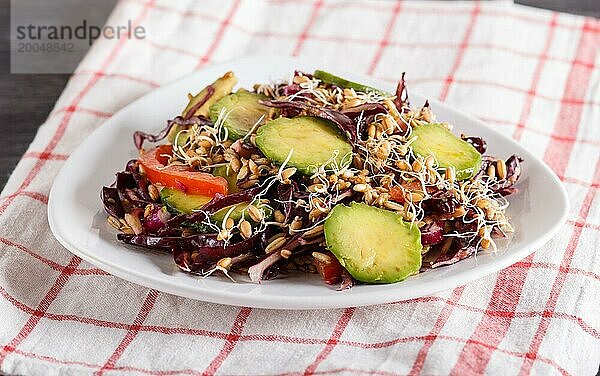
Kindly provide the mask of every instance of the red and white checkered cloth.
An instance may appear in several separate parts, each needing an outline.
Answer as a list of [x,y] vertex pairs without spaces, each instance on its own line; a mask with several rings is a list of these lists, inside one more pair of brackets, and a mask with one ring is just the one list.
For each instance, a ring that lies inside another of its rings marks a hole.
[[[600,182],[600,21],[521,7],[506,3],[258,0],[208,1],[129,0],[119,3],[108,23],[121,26],[129,19],[147,29],[146,40],[99,41],[84,59],[2,193],[0,204],[0,372],[35,375],[64,374],[138,374],[161,375],[192,374],[262,375],[285,374],[544,374],[595,374],[600,358],[600,197],[597,193]],[[500,272],[445,293],[389,305],[321,311],[278,311],[221,306],[175,297],[123,281],[87,264],[61,247],[49,231],[46,216],[47,195],[55,175],[74,148],[109,116],[142,94],[206,64],[256,52],[318,58],[395,82],[403,70],[408,72],[410,90],[438,98],[479,117],[513,137],[546,161],[564,182],[572,200],[568,223],[553,240],[529,257]]]

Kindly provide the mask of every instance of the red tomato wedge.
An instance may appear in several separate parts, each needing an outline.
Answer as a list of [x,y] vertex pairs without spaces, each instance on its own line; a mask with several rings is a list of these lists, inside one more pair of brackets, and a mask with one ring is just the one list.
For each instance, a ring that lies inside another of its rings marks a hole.
[[168,160],[167,155],[172,155],[172,147],[169,145],[162,145],[145,153],[140,156],[139,161],[144,170],[146,177],[154,184],[159,184],[168,188],[177,189],[190,194],[213,196],[218,193],[226,195],[228,192],[228,181],[222,177],[218,177],[211,174],[192,170],[190,166],[174,166],[164,167]]
[[[389,191],[391,200],[400,203],[405,203],[405,191],[412,192],[416,192],[423,193],[423,188],[420,182],[415,180],[416,181],[406,182],[402,183],[403,190],[400,186],[395,186],[391,187]],[[436,189],[427,186],[427,191],[429,194],[433,193]]]
[[317,258],[313,258],[313,262],[318,272],[323,278],[324,282],[329,285],[340,283],[342,280],[342,274],[344,270],[342,266],[332,253],[328,252],[325,254],[330,257],[327,261]]

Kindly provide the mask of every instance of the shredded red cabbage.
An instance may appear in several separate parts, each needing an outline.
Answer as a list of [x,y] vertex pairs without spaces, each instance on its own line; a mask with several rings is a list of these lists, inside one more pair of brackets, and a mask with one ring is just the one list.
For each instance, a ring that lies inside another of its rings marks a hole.
[[203,106],[214,93],[215,91],[214,87],[212,85],[208,85],[205,89],[207,91],[204,97],[184,114],[183,119],[187,120],[193,117],[196,111]]
[[421,230],[421,241],[423,245],[432,245],[439,244],[444,238],[444,221],[434,221],[429,224],[425,225]]
[[461,136],[462,140],[466,141],[467,142],[473,146],[479,153],[483,155],[486,152],[487,148],[487,144],[485,140],[483,138],[479,137],[475,137],[471,136],[469,137],[462,135]]
[[408,97],[408,92],[405,80],[405,72],[403,72],[400,80],[397,85],[396,92],[396,98],[394,99],[394,103],[398,111],[402,112],[403,108],[407,108],[410,105]]
[[215,245],[187,240],[187,239],[199,237],[195,236],[187,238],[182,238],[172,246],[172,250],[175,263],[184,271],[195,273],[203,273],[209,268],[213,266],[222,258],[239,256],[246,253],[257,251],[259,247],[261,234],[257,234],[249,238],[236,243],[226,245],[218,240]]
[[214,196],[212,200],[205,204],[201,209],[209,214],[213,214],[222,209],[229,206],[234,205],[245,202],[249,202],[253,201],[255,197],[262,189],[261,187],[257,187],[238,192],[233,194],[223,195],[218,193]]
[[375,115],[381,113],[386,113],[386,107],[379,103],[366,103],[359,106],[345,109],[340,112],[342,113],[355,121],[361,115],[365,117]]
[[117,218],[121,218],[124,216],[125,212],[121,199],[118,192],[117,188],[104,186],[102,189],[101,194],[101,198],[105,211],[110,215]]

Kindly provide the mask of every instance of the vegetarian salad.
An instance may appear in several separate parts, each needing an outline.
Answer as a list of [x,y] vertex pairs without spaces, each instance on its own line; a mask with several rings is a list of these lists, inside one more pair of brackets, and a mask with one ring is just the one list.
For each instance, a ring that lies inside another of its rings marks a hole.
[[320,273],[325,283],[345,289],[357,283],[393,283],[429,269],[452,264],[483,251],[496,251],[495,239],[514,231],[505,213],[521,171],[522,159],[514,154],[505,160],[486,155],[486,142],[480,137],[453,134],[451,124],[437,121],[427,101],[420,107],[410,107],[404,74],[393,94],[318,70],[312,73],[296,71],[289,80],[255,85],[251,90],[234,90],[238,78],[230,71],[195,95],[188,95],[189,101],[182,114],[169,121],[165,129],[155,135],[139,131],[132,135],[140,157],[128,162],[113,184],[102,188],[101,196],[110,224],[120,231],[116,237],[123,243],[171,253],[177,266],[183,271],[200,275],[246,273],[254,283],[290,272]]

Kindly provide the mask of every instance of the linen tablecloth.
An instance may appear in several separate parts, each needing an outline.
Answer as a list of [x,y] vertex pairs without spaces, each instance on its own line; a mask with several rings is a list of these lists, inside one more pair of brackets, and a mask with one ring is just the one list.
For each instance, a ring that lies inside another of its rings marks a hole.
[[[0,206],[0,370],[4,373],[34,375],[67,374],[138,374],[161,375],[191,374],[262,375],[285,374],[544,374],[595,375],[600,357],[600,196],[596,195],[600,181],[600,21],[521,7],[508,3],[256,0],[210,1],[129,0],[118,3],[107,24],[124,25],[129,20],[146,28],[146,39],[99,40],[82,62],[2,193]],[[185,299],[141,287],[112,276],[70,254],[51,236],[46,217],[47,196],[55,175],[76,146],[113,113],[150,90],[208,64],[252,53],[297,55],[394,81],[406,70],[410,90],[439,99],[476,116],[514,138],[545,161],[563,181],[571,198],[570,218],[557,236],[529,257],[496,274],[440,294],[387,305],[319,311],[278,311],[224,306]]]

